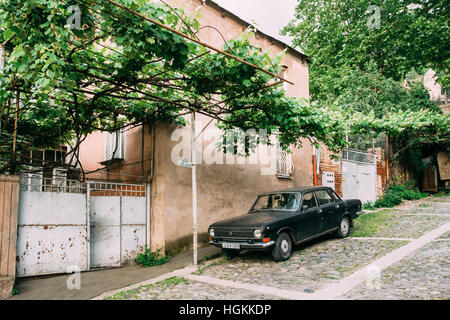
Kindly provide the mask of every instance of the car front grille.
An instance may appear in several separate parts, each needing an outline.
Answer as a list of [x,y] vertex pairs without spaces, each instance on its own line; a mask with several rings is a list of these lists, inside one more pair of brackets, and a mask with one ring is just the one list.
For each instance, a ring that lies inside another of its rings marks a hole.
[[253,229],[242,229],[230,228],[224,229],[226,228],[222,229],[214,229],[215,237],[224,238],[254,238]]

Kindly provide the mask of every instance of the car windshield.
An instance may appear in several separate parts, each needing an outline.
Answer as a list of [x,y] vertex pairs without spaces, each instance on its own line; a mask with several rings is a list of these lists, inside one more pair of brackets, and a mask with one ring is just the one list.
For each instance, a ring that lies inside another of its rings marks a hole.
[[263,195],[259,197],[253,206],[250,211],[265,210],[298,210],[300,202],[300,198],[301,198],[299,193],[275,193],[273,194]]

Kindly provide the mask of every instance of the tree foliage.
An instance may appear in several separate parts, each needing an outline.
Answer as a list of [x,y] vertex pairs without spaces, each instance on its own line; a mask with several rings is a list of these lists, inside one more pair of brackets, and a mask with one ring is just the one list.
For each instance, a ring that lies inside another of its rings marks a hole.
[[450,15],[448,1],[442,0],[338,0],[334,1],[322,0],[301,0],[297,6],[295,20],[282,30],[294,37],[294,44],[302,48],[306,54],[314,58],[314,68],[328,67],[337,68],[345,65],[365,71],[372,61],[383,76],[397,80],[402,80],[405,74],[413,68],[417,70],[431,65],[437,72],[448,68],[449,50],[449,27]]
[[347,133],[370,140],[383,133],[389,136],[395,153],[387,156],[401,156],[414,173],[417,180],[421,182],[421,175],[427,164],[422,161],[423,157],[434,154],[440,150],[450,150],[450,115],[444,115],[437,105],[429,100],[429,95],[422,83],[406,78],[407,73],[414,69],[422,72],[430,67],[437,71],[440,83],[446,88],[448,87],[449,50],[449,7],[447,1],[435,0],[404,1],[390,0],[377,1],[367,0],[300,0],[296,10],[296,19],[284,28],[283,32],[294,37],[294,44],[300,47],[311,57],[310,72],[310,86],[312,105],[325,110],[334,110],[345,119]]
[[[6,0],[0,4],[0,39],[6,50],[6,62],[4,72],[0,75],[1,143],[3,152],[10,153],[14,128],[15,98],[19,93],[21,102],[18,120],[18,151],[27,150],[32,147],[55,147],[62,144],[71,144],[74,151],[88,134],[96,130],[113,131],[125,126],[163,120],[182,125],[186,124],[183,116],[193,111],[215,118],[220,126],[231,128],[251,128],[277,129],[283,147],[295,143],[303,136],[316,135],[335,150],[344,144],[341,133],[323,120],[321,111],[317,111],[308,104],[286,96],[280,85],[272,85],[277,79],[262,71],[213,51],[162,28],[105,1],[91,2],[84,0],[65,1],[47,0]],[[123,0],[119,2],[132,10],[195,37],[200,25],[196,16],[186,16],[182,9],[173,9],[156,2]],[[223,45],[225,51],[275,74],[279,74],[281,55],[274,57],[249,43],[252,34],[248,33]],[[75,12],[68,10],[74,4],[79,6],[81,14],[81,28],[70,28],[69,22]]]

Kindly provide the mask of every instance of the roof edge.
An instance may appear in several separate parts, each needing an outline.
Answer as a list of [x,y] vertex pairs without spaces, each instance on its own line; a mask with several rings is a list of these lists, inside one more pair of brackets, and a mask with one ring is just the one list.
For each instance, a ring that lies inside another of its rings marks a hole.
[[[304,59],[309,63],[311,62],[310,57],[305,54],[298,49],[297,49],[286,43],[270,35],[263,32],[257,28],[256,29],[257,33],[258,33],[272,40],[272,41],[282,45],[286,47],[291,51],[297,55],[303,60]],[[213,5],[211,6],[218,8],[216,9],[222,10],[228,14],[233,18],[239,21],[244,24],[251,25],[253,25],[252,24],[225,8],[216,2],[212,0],[198,0],[201,2],[206,5]]]

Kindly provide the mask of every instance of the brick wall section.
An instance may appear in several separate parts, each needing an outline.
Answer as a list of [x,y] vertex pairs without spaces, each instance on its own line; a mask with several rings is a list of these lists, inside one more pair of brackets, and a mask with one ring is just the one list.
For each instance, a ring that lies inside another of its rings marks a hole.
[[320,171],[317,177],[317,181],[318,185],[322,185],[322,173],[327,171],[334,172],[335,178],[335,189],[336,193],[342,197],[342,160],[337,160],[339,164],[333,164],[333,159],[331,158],[332,154],[325,146],[321,146],[320,151]]
[[377,164],[377,197],[379,198],[383,195],[383,191],[386,187],[387,170],[386,169],[385,154],[384,149],[380,148],[376,148],[374,149],[368,149],[369,154],[370,153],[374,153],[376,154]]

